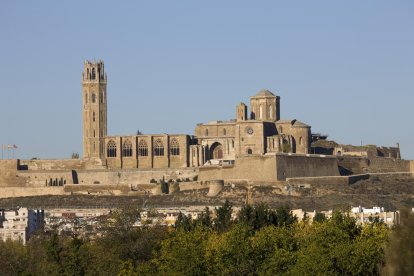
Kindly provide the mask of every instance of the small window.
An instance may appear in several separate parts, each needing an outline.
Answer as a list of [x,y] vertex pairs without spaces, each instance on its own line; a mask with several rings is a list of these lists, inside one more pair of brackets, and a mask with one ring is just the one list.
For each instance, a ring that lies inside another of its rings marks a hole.
[[208,129],[206,129],[205,132],[205,136],[208,136],[209,134]]
[[226,129],[223,129],[223,135],[226,136],[227,134],[227,133]]
[[93,122],[95,122],[95,112],[93,112]]
[[248,155],[252,154],[252,149],[250,148],[247,149],[247,154],[250,154]]
[[104,100],[103,93],[101,90],[100,95],[100,102],[103,103],[104,103]]
[[92,103],[95,103],[96,101],[96,95],[93,91],[92,96]]
[[85,102],[87,105],[88,101],[88,94],[85,94]]

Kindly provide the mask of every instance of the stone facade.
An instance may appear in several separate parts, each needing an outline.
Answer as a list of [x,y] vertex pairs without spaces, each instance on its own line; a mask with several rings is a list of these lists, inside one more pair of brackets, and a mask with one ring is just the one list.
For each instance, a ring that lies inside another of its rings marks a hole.
[[280,97],[267,90],[263,90],[250,98],[250,117],[246,104],[240,103],[236,109],[236,119],[228,121],[215,121],[204,124],[197,124],[195,131],[195,136],[162,134],[125,136],[107,136],[107,79],[103,62],[85,61],[82,79],[83,103],[83,159],[100,159],[106,168],[118,168],[137,169],[199,167],[212,160],[226,160],[235,161],[238,156],[249,155],[256,155],[263,156],[269,153],[294,153],[305,154],[309,153],[311,134],[309,126],[296,120],[280,120]]
[[104,67],[103,61],[93,62],[89,61],[85,61],[84,66],[84,70],[82,76],[83,116],[83,155],[85,159],[98,158],[103,159],[105,155],[104,140],[107,135],[107,85],[107,78]]

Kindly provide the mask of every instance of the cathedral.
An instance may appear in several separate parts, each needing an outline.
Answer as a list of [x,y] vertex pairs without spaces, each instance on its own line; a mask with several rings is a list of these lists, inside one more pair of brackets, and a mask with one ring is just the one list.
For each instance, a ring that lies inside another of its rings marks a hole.
[[236,106],[236,118],[229,121],[213,121],[195,126],[195,135],[185,135],[165,134],[124,136],[120,135],[112,136],[107,136],[107,77],[103,61],[85,61],[82,77],[83,115],[83,156],[84,160],[99,159],[108,169],[148,169],[183,168],[236,163],[238,158],[245,156],[260,156],[273,155],[277,153],[298,154],[306,154],[310,153],[311,133],[311,127],[295,119],[291,120],[281,120],[280,115],[280,97],[267,90],[262,90],[250,98],[250,113],[246,104],[241,103]]

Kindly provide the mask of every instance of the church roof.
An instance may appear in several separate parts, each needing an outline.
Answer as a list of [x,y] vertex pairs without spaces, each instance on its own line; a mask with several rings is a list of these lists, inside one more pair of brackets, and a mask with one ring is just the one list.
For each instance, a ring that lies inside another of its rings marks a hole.
[[293,127],[310,128],[310,126],[300,121],[296,120],[295,121],[293,124]]
[[279,120],[275,123],[280,124],[289,124],[293,127],[302,128],[310,128],[310,126],[302,122],[295,119],[291,120]]
[[260,91],[255,95],[255,97],[259,97],[270,96],[274,97],[275,95],[271,92],[268,90],[264,89]]

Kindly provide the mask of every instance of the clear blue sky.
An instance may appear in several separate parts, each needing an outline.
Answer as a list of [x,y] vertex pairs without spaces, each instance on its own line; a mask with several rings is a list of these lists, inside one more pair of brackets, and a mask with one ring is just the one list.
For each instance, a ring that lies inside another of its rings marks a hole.
[[393,146],[400,141],[403,158],[414,159],[414,108],[414,1],[216,1],[0,1],[0,144],[17,144],[19,158],[69,158],[72,151],[82,152],[81,75],[84,59],[104,59],[108,77],[108,130],[110,135],[134,134],[138,129],[145,133],[180,133],[193,134],[196,123],[235,118],[235,105],[242,101],[248,103],[249,97],[265,87],[281,97],[281,114],[283,119],[297,119],[311,125],[313,131],[325,133],[338,142],[349,144],[373,144]]

